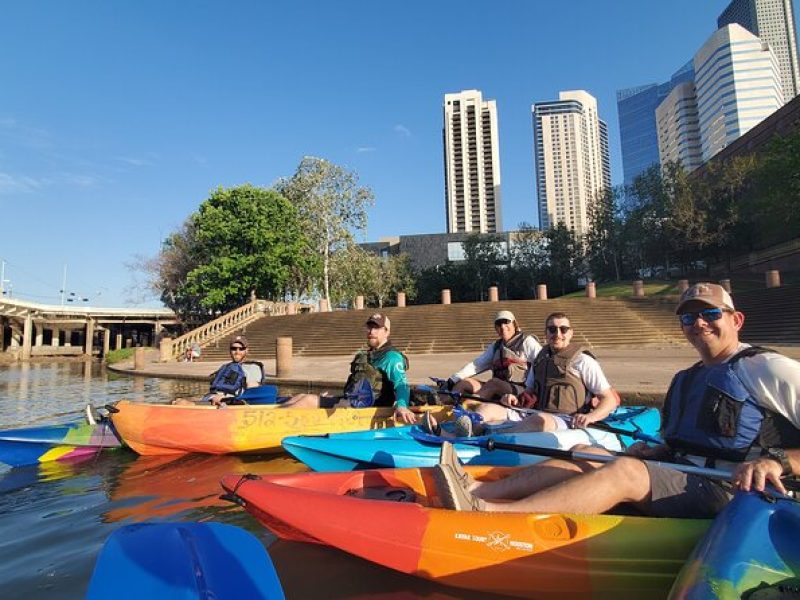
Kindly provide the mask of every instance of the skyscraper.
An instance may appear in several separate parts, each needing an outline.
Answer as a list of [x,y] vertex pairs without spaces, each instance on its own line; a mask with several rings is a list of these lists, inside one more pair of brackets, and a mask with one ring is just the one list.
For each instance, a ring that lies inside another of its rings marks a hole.
[[583,90],[560,92],[558,101],[535,103],[532,107],[533,128],[540,228],[549,228],[560,222],[581,236],[589,230],[587,209],[591,200],[611,186],[611,181],[607,126],[598,116],[596,99]]
[[703,164],[697,106],[697,98],[694,83],[689,81],[675,86],[669,94],[656,109],[656,119],[657,123],[660,163],[664,165],[669,162],[678,162],[688,171],[693,170]]
[[695,84],[702,156],[704,162],[784,105],[779,64],[769,45],[738,24],[732,24],[716,30],[694,56]]
[[448,233],[465,232],[493,233],[502,231],[498,129],[496,104],[494,100],[483,101],[481,92],[477,90],[466,90],[459,93],[446,94],[444,98],[444,127],[443,134],[444,146],[446,213]]
[[800,92],[800,69],[798,65],[797,43],[792,0],[732,0],[727,7],[718,18],[718,27],[722,28],[730,24],[737,23],[769,44],[779,64],[784,102],[788,102]]
[[659,163],[659,148],[655,112],[657,107],[667,96],[676,85],[694,79],[693,62],[689,61],[674,74],[669,81],[659,84],[649,84],[617,91],[617,105],[620,133],[624,180],[625,185],[631,185],[636,177],[653,165]]

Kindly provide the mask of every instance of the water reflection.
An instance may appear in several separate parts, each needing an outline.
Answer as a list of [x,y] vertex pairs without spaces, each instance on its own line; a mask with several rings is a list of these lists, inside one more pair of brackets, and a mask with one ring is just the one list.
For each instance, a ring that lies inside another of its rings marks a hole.
[[[296,472],[306,468],[287,456],[223,456],[139,457],[127,449],[100,452],[80,462],[53,462],[26,468],[0,470],[0,599],[58,600],[84,597],[97,553],[110,532],[126,523],[148,520],[213,520],[240,526],[256,535],[269,548],[288,598],[422,598],[442,600],[457,598],[490,598],[444,587],[385,569],[327,547],[279,541],[239,507],[219,499],[221,477],[226,474]],[[114,374],[93,363],[36,363],[0,367],[0,428],[80,420],[86,402],[99,406],[124,398],[150,402],[166,402],[177,396],[201,395],[207,388],[207,382],[128,377]]]

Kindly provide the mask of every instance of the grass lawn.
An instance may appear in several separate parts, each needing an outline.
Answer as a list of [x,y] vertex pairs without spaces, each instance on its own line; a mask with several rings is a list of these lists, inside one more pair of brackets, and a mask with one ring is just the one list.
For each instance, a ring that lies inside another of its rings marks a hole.
[[[632,281],[617,282],[600,284],[596,285],[596,293],[597,297],[629,297],[633,295]],[[677,282],[672,281],[644,280],[644,286],[645,296],[677,295]],[[585,290],[581,290],[568,294],[563,297],[585,297]]]

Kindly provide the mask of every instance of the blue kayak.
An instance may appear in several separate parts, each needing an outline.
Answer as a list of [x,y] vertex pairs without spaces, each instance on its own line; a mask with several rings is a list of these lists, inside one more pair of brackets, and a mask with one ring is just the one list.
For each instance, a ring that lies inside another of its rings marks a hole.
[[800,599],[800,502],[787,497],[767,495],[755,492],[739,492],[718,515],[681,570],[672,588],[669,598],[673,600],[704,600],[709,598]]
[[178,523],[144,523],[125,526],[115,531],[104,544],[97,561],[89,586],[87,600],[165,598],[177,600],[272,599],[284,599],[284,594],[273,565],[263,545],[251,534],[237,527],[213,522],[201,523],[182,522]]
[[[442,438],[422,435],[417,425],[387,429],[311,436],[294,436],[283,438],[282,445],[286,451],[315,471],[343,471],[370,468],[415,468],[435,465],[438,461]],[[621,450],[635,441],[632,436],[621,436],[594,428],[552,432],[503,434],[501,429],[491,436],[495,441],[508,443],[560,449],[568,449],[578,444],[601,446],[611,450]],[[453,442],[460,458],[465,464],[515,466],[540,462],[544,457],[496,449],[491,451],[455,438],[448,440]],[[642,407],[620,407],[604,422],[614,427],[654,436],[660,428],[660,413],[658,409]],[[473,442],[481,438],[469,438]]]
[[6,430],[0,431],[0,462],[13,467],[19,467],[54,461],[68,462],[96,456],[101,450],[120,447],[121,443],[110,424],[106,422],[91,424],[84,422]]

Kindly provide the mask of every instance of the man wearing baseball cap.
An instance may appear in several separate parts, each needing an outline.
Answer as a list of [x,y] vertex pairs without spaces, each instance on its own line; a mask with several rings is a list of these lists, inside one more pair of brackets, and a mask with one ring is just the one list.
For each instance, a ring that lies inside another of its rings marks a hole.
[[[525,389],[526,376],[530,366],[542,348],[535,336],[526,334],[520,328],[512,312],[507,310],[501,310],[495,314],[493,323],[498,339],[489,344],[481,355],[465,365],[448,379],[447,384],[451,391],[477,395],[485,399],[475,410],[486,421],[505,420],[507,411],[504,406],[489,402],[507,395],[520,395]],[[426,415],[422,427],[431,433],[438,434],[440,429],[432,415]],[[490,370],[493,376],[487,381],[482,382],[473,376]]]
[[[264,377],[263,366],[260,362],[247,361],[248,347],[248,341],[246,337],[240,334],[233,337],[229,345],[229,350],[231,357],[231,361],[220,366],[220,368],[211,375],[212,379],[209,392],[200,400],[210,402],[215,405],[219,405],[241,394],[246,388],[257,387],[262,383]],[[181,405],[194,404],[193,399],[179,398],[172,403]]]
[[[665,401],[662,428],[663,446],[649,446],[639,443],[627,449],[628,456],[609,462],[549,460],[517,472],[510,478],[492,482],[477,482],[464,472],[448,442],[443,445],[442,456],[434,474],[445,505],[458,510],[478,510],[508,512],[577,512],[586,514],[603,513],[622,503],[631,504],[645,515],[684,518],[709,518],[717,514],[729,501],[734,489],[763,491],[768,483],[781,493],[786,493],[781,477],[800,475],[800,363],[775,352],[739,342],[739,334],[746,317],[735,309],[732,298],[720,285],[699,282],[681,295],[676,311],[684,335],[702,360],[675,375]],[[731,471],[729,483],[694,473],[686,473],[645,459],[677,462]],[[608,455],[603,449],[580,446],[574,449]],[[511,502],[494,502],[507,497]]]
[[[395,418],[410,425],[416,421],[416,415],[409,409],[410,391],[406,376],[408,365],[407,357],[393,347],[389,339],[391,323],[388,317],[380,313],[375,313],[368,318],[365,324],[368,350],[359,350],[351,363],[350,375],[345,385],[345,394],[352,392],[363,380],[367,380],[374,398],[374,406],[395,406]],[[320,396],[313,394],[299,394],[280,405],[285,408],[315,408],[320,406]]]

